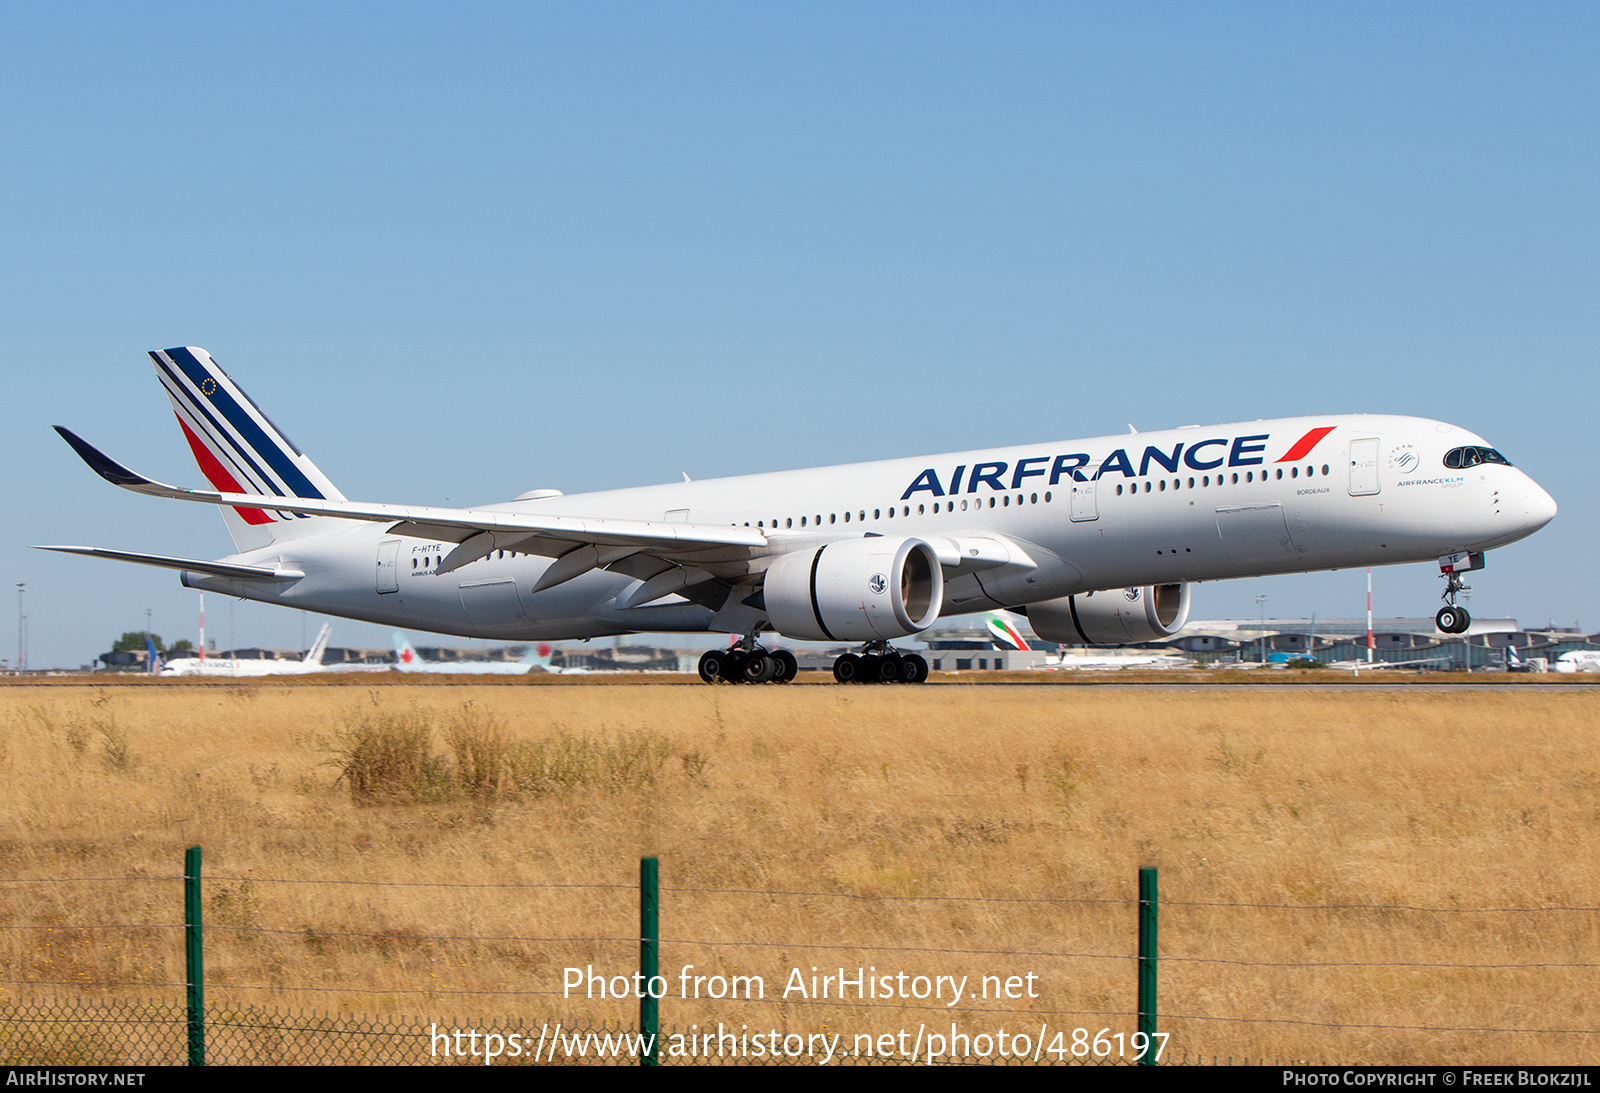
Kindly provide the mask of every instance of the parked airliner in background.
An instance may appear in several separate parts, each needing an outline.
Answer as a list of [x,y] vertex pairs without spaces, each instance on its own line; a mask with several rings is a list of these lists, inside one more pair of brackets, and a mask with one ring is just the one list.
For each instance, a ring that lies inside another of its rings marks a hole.
[[322,663],[332,625],[324,623],[311,647],[300,661],[265,659],[200,658],[192,657],[170,660],[163,666],[159,674],[163,676],[186,676],[255,677],[273,675],[308,674],[327,670]]
[[551,667],[551,647],[542,643],[529,649],[516,661],[465,660],[451,661],[425,661],[402,632],[394,631],[392,635],[396,650],[395,669],[403,673],[478,675],[486,674],[501,675],[526,675],[536,668],[548,672],[558,671]]
[[1600,651],[1579,650],[1563,654],[1551,668],[1556,672],[1566,674],[1600,672]]
[[1437,559],[1447,582],[1438,623],[1447,632],[1464,632],[1468,617],[1454,602],[1464,572],[1482,567],[1484,551],[1519,540],[1547,524],[1557,511],[1550,496],[1476,434],[1432,420],[1378,415],[1334,415],[1179,429],[564,496],[541,488],[506,502],[466,509],[349,502],[206,353],[192,346],[149,354],[211,491],[175,488],[133,473],[66,429],[57,430],[102,478],[136,493],[220,505],[238,552],[216,562],[79,546],[47,548],[180,570],[185,586],[387,625],[510,641],[554,640],[642,632],[722,632],[740,637],[737,648],[704,655],[701,676],[760,682],[792,678],[794,657],[762,648],[761,634],[862,644],[834,662],[836,679],[921,682],[927,661],[895,650],[889,641],[921,633],[943,615],[1014,609],[1048,642],[1115,645],[1168,638],[1184,627],[1192,582]]

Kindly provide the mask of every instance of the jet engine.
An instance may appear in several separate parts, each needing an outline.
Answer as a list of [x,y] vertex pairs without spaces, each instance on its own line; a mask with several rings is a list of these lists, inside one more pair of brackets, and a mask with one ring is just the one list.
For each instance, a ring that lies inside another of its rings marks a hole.
[[916,538],[874,536],[833,542],[779,556],[766,571],[763,594],[768,619],[781,634],[792,639],[855,641],[887,640],[918,633],[936,621],[942,608],[943,574],[934,547]]
[[1190,587],[1186,584],[1167,584],[1081,593],[1029,605],[1024,609],[1032,629],[1042,640],[1072,645],[1122,645],[1164,640],[1178,634],[1186,623],[1190,607]]

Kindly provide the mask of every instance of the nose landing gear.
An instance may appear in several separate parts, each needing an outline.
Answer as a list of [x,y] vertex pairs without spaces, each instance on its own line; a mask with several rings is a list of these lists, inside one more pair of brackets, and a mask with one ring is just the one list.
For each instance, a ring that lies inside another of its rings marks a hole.
[[1436,615],[1436,625],[1441,632],[1449,634],[1464,634],[1471,625],[1471,617],[1465,609],[1457,605],[1456,598],[1459,593],[1470,590],[1461,577],[1461,573],[1484,568],[1484,556],[1482,552],[1463,552],[1444,556],[1439,559],[1441,573],[1446,579],[1446,587],[1442,597],[1445,605]]

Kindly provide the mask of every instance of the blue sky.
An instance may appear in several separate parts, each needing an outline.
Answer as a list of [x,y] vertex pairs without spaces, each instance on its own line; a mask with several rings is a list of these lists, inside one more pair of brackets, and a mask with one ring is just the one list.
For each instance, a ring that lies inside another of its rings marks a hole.
[[[6,505],[0,553],[0,653],[15,656],[14,581],[26,580],[32,667],[82,665],[146,618],[167,638],[193,633],[195,598],[170,573],[29,551],[28,544],[64,541],[209,558],[232,550],[215,512],[123,494],[97,481],[48,428],[65,423],[140,470],[183,485],[200,482],[143,351],[182,343],[205,346],[351,498],[467,505],[542,487],[579,490],[1004,444],[1284,415],[1364,411],[1436,416],[1484,434],[1561,503],[1557,521],[1474,575],[1473,613],[1600,629],[1596,582],[1583,563],[1600,529],[1586,480],[1600,344],[1600,12],[1591,5],[1369,4],[815,4],[7,5],[3,30],[0,313],[11,344],[0,426]],[[1255,615],[1258,592],[1273,616],[1359,614],[1365,574],[1341,572],[1202,586],[1197,616]],[[1377,571],[1380,615],[1431,615],[1441,586],[1430,566]],[[232,624],[239,644],[299,645],[300,614],[239,603]],[[334,644],[386,644],[379,628],[337,622]],[[226,641],[227,606],[211,598],[211,635]]]

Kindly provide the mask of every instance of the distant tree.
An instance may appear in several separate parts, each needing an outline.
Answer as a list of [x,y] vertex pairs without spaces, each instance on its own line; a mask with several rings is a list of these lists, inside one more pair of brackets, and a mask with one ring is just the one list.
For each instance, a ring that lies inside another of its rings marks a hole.
[[142,652],[146,650],[146,638],[152,640],[158,652],[166,651],[161,636],[143,631],[136,632],[126,632],[112,645],[112,651],[135,651]]
[[[187,639],[179,639],[166,651],[175,652],[179,652],[192,651],[193,647],[192,643]],[[160,648],[160,642],[157,638],[157,647]]]

